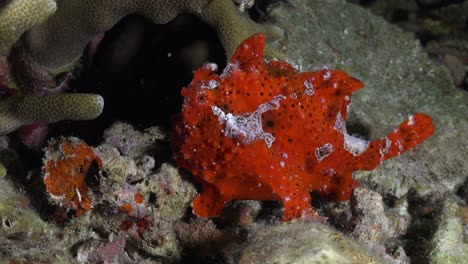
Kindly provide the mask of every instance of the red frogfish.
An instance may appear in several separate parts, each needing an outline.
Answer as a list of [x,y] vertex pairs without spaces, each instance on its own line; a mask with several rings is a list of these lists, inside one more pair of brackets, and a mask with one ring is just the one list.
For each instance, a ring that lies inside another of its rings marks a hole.
[[412,115],[386,137],[371,142],[348,134],[345,123],[352,93],[363,87],[363,83],[341,71],[324,69],[316,72],[300,72],[288,63],[276,60],[267,61],[262,57],[266,38],[260,33],[245,40],[236,50],[222,74],[216,74],[217,65],[208,63],[195,71],[193,79],[189,86],[182,89],[184,100],[181,114],[174,122],[174,146],[178,165],[187,170],[201,183],[201,193],[192,201],[193,212],[200,217],[213,217],[219,215],[227,201],[242,199],[255,200],[279,200],[284,207],[283,222],[313,214],[310,192],[315,190],[322,196],[333,201],[349,200],[351,192],[359,184],[351,177],[354,170],[372,170],[385,160],[401,154],[425,140],[434,132],[434,126],[430,116],[420,113]]

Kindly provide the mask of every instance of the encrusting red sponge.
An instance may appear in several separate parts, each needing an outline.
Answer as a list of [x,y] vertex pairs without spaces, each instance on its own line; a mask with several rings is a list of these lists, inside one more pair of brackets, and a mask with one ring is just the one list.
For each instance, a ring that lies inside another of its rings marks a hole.
[[283,221],[289,221],[312,213],[310,192],[314,190],[331,201],[349,200],[351,191],[359,184],[351,177],[354,170],[372,170],[385,160],[401,154],[427,139],[434,131],[431,117],[420,113],[412,115],[390,134],[379,140],[369,141],[347,134],[345,123],[352,93],[363,87],[363,83],[341,71],[324,69],[317,72],[300,72],[288,63],[275,60],[265,61],[263,57],[265,39],[262,34],[256,34],[240,44],[221,75],[216,74],[217,64],[206,64],[196,71],[190,85],[181,91],[184,98],[182,113],[174,123],[173,140],[179,166],[191,172],[202,185],[202,191],[193,201],[193,212],[202,217],[218,216],[227,201],[239,199],[264,200],[280,200],[284,207]]
[[45,153],[44,166],[44,183],[47,191],[52,199],[62,204],[68,209],[74,210],[76,216],[80,216],[88,211],[93,207],[91,198],[89,194],[89,188],[85,180],[85,176],[94,161],[100,169],[102,166],[102,161],[94,152],[92,148],[83,141],[74,137],[70,138],[51,139]]

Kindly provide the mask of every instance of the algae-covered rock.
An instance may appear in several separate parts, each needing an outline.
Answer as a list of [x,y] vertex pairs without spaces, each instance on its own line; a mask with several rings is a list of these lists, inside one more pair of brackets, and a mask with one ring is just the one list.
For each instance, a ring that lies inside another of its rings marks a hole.
[[[29,198],[19,191],[8,178],[0,178],[0,184],[1,188],[0,195],[0,263],[48,263],[61,260],[64,263],[69,261],[71,256],[68,253],[61,250],[63,243],[58,239],[59,231],[55,226],[42,220],[35,210],[31,206]],[[44,254],[44,248],[47,248],[47,254]]]
[[157,153],[161,151],[161,143],[166,137],[159,127],[151,127],[142,132],[134,129],[132,125],[122,122],[116,122],[104,131],[104,142],[117,148],[123,156],[135,157],[141,155],[142,153],[147,154]]
[[[95,208],[92,212],[94,219],[93,224],[94,228],[104,233],[113,233],[124,232],[127,236],[127,242],[135,247],[145,255],[166,260],[170,262],[177,261],[180,257],[180,248],[176,235],[175,224],[183,217],[196,193],[194,186],[183,178],[177,169],[169,163],[164,163],[160,166],[155,166],[154,157],[147,154],[160,155],[162,142],[165,136],[158,127],[151,127],[142,131],[135,130],[131,125],[125,123],[117,122],[105,131],[103,143],[93,149],[103,162],[102,171],[104,176],[100,177],[98,187],[93,190],[95,197]],[[95,242],[104,247],[107,243]],[[85,252],[95,252],[93,247]]]
[[468,259],[468,244],[463,241],[464,226],[460,217],[459,216],[459,212],[460,208],[454,199],[448,198],[442,205],[441,213],[438,216],[438,228],[432,238],[430,243],[431,245],[429,256],[430,261],[435,264],[458,263],[465,263]]
[[319,263],[323,264],[328,263],[378,263],[375,257],[368,254],[361,245],[335,230],[325,225],[318,222],[311,222],[307,223],[296,223],[282,224],[274,226],[266,226],[258,230],[254,235],[241,255],[239,263],[243,264],[264,263],[274,263],[278,264],[293,263]]
[[168,163],[164,163],[158,172],[148,176],[148,180],[138,185],[144,193],[148,193],[149,214],[152,224],[148,231],[137,241],[146,253],[152,255],[158,255],[174,261],[179,258],[180,250],[176,236],[175,223],[183,217],[196,193],[193,185],[183,179],[176,168]]
[[[403,248],[391,245],[386,246],[387,242],[400,236],[405,234],[408,224],[408,218],[400,215],[394,212],[396,208],[386,211],[383,201],[382,196],[371,190],[360,187],[353,190],[350,204],[352,212],[352,216],[348,223],[351,236],[358,241],[363,244],[366,249],[378,256],[388,263],[410,263]],[[398,250],[400,254],[389,254]]]
[[115,237],[111,234],[109,240],[98,240],[96,239],[88,241],[79,247],[77,251],[77,261],[80,263],[120,263],[124,262],[125,252],[124,254],[125,241],[125,237]]
[[423,51],[419,43],[413,35],[389,24],[369,11],[341,0],[318,0],[314,1],[298,0],[295,5],[301,8],[293,9],[285,6],[272,10],[272,18],[276,24],[284,29],[287,37],[281,44],[291,61],[303,70],[316,70],[325,66],[344,70],[350,75],[363,81],[367,87],[353,94],[348,121],[350,131],[372,139],[382,137],[411,114],[418,112],[429,114],[434,120],[436,131],[432,137],[403,156],[385,162],[374,171],[354,173],[355,178],[376,185],[378,189],[400,197],[413,187],[421,194],[451,192],[461,183],[468,174],[468,154],[466,142],[468,142],[468,97],[466,93],[454,88],[446,69],[433,63]]
[[[18,203],[24,200],[24,205],[16,205],[13,211],[9,208],[4,211],[32,214],[43,225],[38,230],[55,230],[54,233],[40,233],[41,241],[31,238],[28,243],[17,243],[31,248],[31,243],[39,245],[37,251],[65,249],[63,256],[50,256],[51,262],[57,263],[59,257],[73,258],[82,263],[137,263],[146,259],[163,260],[172,263],[180,259],[181,251],[177,237],[175,225],[186,213],[196,192],[194,186],[183,177],[175,167],[166,162],[156,167],[154,157],[147,154],[155,150],[164,136],[157,127],[148,128],[142,132],[135,130],[132,126],[117,122],[112,133],[108,134],[113,140],[105,140],[98,146],[91,148],[78,138],[61,138],[62,144],[57,148],[58,153],[66,150],[66,158],[49,153],[57,140],[52,139],[43,160],[45,165],[43,175],[51,175],[64,181],[54,182],[56,189],[61,191],[68,188],[75,192],[72,200],[80,204],[86,200],[87,210],[76,213],[79,209],[62,202],[51,205],[54,212],[44,214],[48,220],[43,221],[33,210],[29,209],[29,200],[12,187],[11,193],[24,199],[3,198],[3,189],[0,190],[0,220],[3,216],[2,201],[14,200]],[[36,223],[21,216],[20,227],[22,231],[34,227]],[[35,263],[41,259],[31,252],[21,252]],[[50,188],[46,188],[45,192],[49,192],[51,199],[63,198],[65,196],[52,193]],[[94,162],[81,162],[83,158],[96,158]],[[2,234],[0,232],[0,255],[3,251]],[[134,135],[139,135],[133,143],[129,141]],[[123,145],[129,142],[132,148],[127,148]],[[57,160],[63,163],[59,166],[53,162]],[[61,244],[54,242],[60,236]],[[74,181],[78,176],[82,180]],[[27,238],[27,232],[21,236]],[[41,177],[38,173],[33,177]],[[13,247],[6,244],[5,248]],[[48,166],[50,160],[53,165]],[[121,149],[132,150],[127,152]]]

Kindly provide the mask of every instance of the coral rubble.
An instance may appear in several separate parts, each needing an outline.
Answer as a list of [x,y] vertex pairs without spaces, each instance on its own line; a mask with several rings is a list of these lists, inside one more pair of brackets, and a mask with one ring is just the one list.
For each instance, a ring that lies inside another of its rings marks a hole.
[[[79,239],[83,244],[79,250],[78,257],[81,261],[104,258],[128,258],[122,251],[126,241],[148,255],[173,261],[180,258],[180,248],[177,236],[177,223],[182,218],[195,194],[195,188],[181,176],[176,168],[168,163],[164,163],[156,168],[153,156],[154,149],[165,136],[158,127],[148,128],[142,132],[134,130],[130,125],[118,122],[105,131],[105,140],[93,149],[77,138],[64,138],[51,140],[44,159],[44,182],[50,199],[67,210],[76,212],[74,217],[66,214],[60,219],[56,217],[58,224],[66,224],[69,228],[74,227],[84,233]],[[92,228],[105,236],[89,236],[83,231]],[[122,148],[123,142],[130,142],[131,148]],[[134,142],[129,141],[138,133],[139,139]],[[129,151],[121,152],[116,146]],[[116,240],[106,238],[113,235]],[[54,214],[60,214],[59,210]]]

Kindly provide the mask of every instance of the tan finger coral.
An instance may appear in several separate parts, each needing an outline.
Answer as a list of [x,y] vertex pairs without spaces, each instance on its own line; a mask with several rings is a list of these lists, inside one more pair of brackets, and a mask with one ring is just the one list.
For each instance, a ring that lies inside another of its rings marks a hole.
[[33,26],[41,23],[56,11],[57,6],[54,0],[12,0],[0,9],[0,56],[3,56],[7,54],[11,46],[19,39],[22,34]]
[[196,15],[206,22],[216,30],[227,53],[231,54],[240,42],[256,32],[263,32],[268,36],[277,35],[281,33],[276,27],[259,25],[251,20],[240,12],[231,0],[176,0],[172,1],[156,0],[151,1],[143,0],[122,0],[118,1],[108,0],[57,0],[58,11],[43,24],[35,26],[24,35],[22,42],[22,46],[35,62],[45,68],[52,69],[62,68],[76,60],[82,53],[84,48],[94,35],[108,30],[126,15],[135,14],[145,17],[157,24],[163,24],[169,22],[181,13],[191,13]]
[[[232,0],[214,0],[201,12],[200,17],[214,27],[226,51],[226,54],[228,58],[232,55],[239,44],[246,39],[256,33],[263,32],[269,41],[275,40],[281,37],[283,33],[278,27],[271,25],[265,25],[257,24],[248,17],[238,11]],[[267,45],[265,52],[266,57],[284,57],[277,51]]]
[[86,120],[93,119],[99,116],[103,109],[104,102],[101,96],[94,94],[57,94],[45,96],[32,95],[20,96],[11,96],[4,99],[0,100],[0,135],[4,135],[17,129],[21,126],[38,122],[52,123],[64,120]]

